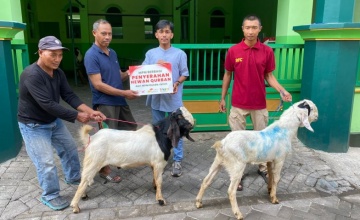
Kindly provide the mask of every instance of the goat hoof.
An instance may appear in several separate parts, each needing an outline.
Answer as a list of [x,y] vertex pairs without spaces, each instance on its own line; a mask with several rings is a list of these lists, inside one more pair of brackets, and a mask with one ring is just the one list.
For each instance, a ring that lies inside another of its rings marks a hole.
[[159,204],[159,205],[164,206],[165,205],[165,201],[163,200],[158,200]]
[[272,199],[271,202],[273,204],[279,204],[279,200],[276,198],[274,199]]
[[89,199],[90,198],[86,195],[88,194],[86,194],[80,198],[84,201],[85,201]]
[[196,206],[199,210],[200,207],[201,209],[203,205],[202,202],[196,202]]
[[243,217],[241,213],[236,213],[238,212],[234,213],[234,214],[236,218],[236,219],[241,220],[243,220]]
[[73,213],[75,213],[75,214],[80,212],[80,210],[79,206],[75,205],[74,207],[73,205]]

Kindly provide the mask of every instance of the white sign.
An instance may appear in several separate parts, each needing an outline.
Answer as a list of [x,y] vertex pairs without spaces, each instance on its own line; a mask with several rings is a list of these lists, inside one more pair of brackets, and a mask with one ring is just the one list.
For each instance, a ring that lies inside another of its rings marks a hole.
[[130,90],[138,91],[139,95],[147,95],[169,93],[173,93],[173,83],[172,78],[171,63],[165,63],[161,64],[146,65],[136,66],[129,66],[129,72]]

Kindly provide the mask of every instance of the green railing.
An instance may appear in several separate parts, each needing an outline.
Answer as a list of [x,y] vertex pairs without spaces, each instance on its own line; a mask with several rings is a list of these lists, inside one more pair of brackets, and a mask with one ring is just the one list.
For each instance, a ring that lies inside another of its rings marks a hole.
[[11,45],[13,65],[15,82],[15,86],[18,92],[18,86],[20,75],[24,69],[26,67],[29,65],[29,61],[28,46],[25,44],[20,45],[16,44],[12,44],[14,45]]
[[[184,104],[193,114],[196,121],[196,125],[194,131],[202,131],[229,130],[228,120],[229,112],[231,105],[231,100],[232,84],[226,96],[227,113],[219,113],[218,102],[221,96],[221,88],[224,71],[224,63],[227,51],[234,44],[173,44],[173,46],[184,50],[187,55],[189,71],[189,76],[184,85],[184,93],[183,98]],[[292,95],[295,102],[300,98],[301,81],[303,60],[304,50],[302,45],[268,44],[273,49],[276,61],[276,68],[273,73],[278,80]],[[280,101],[279,93],[270,87],[266,88],[267,107],[269,111],[269,124],[278,118],[281,113],[276,111]],[[251,120],[247,120],[247,127],[252,128]],[[289,104],[285,103],[284,109],[288,108]]]
[[[184,50],[188,57],[189,77],[185,85],[221,85],[222,78],[224,71],[224,62],[227,51],[234,44],[173,44],[173,46]],[[296,45],[284,44],[268,44],[274,50],[276,62],[276,69],[273,73],[279,81],[280,83],[291,84],[297,84],[301,83],[301,78],[303,59],[303,44]]]

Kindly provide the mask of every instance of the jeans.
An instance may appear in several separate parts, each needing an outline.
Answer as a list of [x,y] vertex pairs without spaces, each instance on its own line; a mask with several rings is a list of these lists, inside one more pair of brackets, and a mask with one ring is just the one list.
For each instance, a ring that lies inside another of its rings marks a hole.
[[80,171],[80,165],[76,143],[61,119],[57,119],[53,122],[48,124],[42,124],[32,123],[26,124],[19,122],[19,126],[25,145],[27,153],[35,166],[39,183],[43,191],[42,198],[48,201],[58,197],[59,196],[60,188],[56,165],[53,153],[53,149],[54,147],[60,159],[65,179],[70,182],[79,180],[81,176]]
[[[181,137],[178,143],[178,146],[173,148],[175,149],[172,151],[174,152],[173,159],[174,161],[181,162],[183,158],[183,140]],[[165,112],[157,110],[152,109],[152,115],[153,123],[156,123],[161,120],[165,118],[165,114],[169,115],[172,113],[170,112]]]

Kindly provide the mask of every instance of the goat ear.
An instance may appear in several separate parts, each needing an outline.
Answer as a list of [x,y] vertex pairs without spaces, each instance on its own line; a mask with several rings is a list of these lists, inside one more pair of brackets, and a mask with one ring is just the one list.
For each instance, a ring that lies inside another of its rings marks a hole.
[[309,104],[305,101],[298,105],[299,108],[306,108],[308,111],[308,117],[310,114],[311,109]]
[[309,130],[313,132],[314,132],[314,131],[310,124],[308,119],[308,115],[307,110],[303,110],[305,111],[300,111],[300,113],[298,113],[298,118],[300,119],[301,123],[301,125],[308,129]]
[[187,135],[186,133],[186,138],[191,141],[194,142],[196,141],[194,139],[190,137],[189,132]]
[[178,144],[180,137],[180,129],[177,123],[175,116],[171,116],[170,119],[170,125],[167,132],[167,136],[171,141],[173,147],[176,147]]

